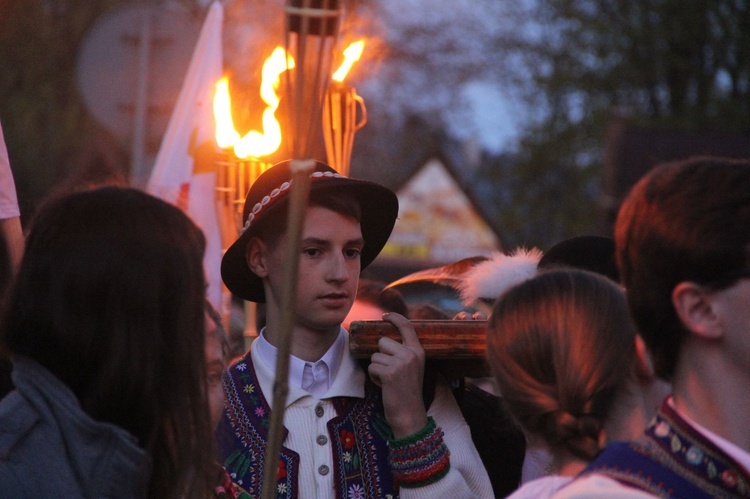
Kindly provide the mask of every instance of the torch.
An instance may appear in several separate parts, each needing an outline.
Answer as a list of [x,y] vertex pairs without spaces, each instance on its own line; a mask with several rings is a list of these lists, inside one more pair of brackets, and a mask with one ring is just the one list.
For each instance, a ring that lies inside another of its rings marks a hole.
[[344,78],[353,64],[361,57],[365,41],[361,40],[351,44],[344,52],[344,61],[337,71],[333,74],[332,81],[325,95],[325,101],[323,107],[323,130],[328,161],[330,165],[343,175],[348,177],[355,133],[366,124],[367,116],[366,108],[362,97],[357,94],[356,89],[344,83]]
[[277,468],[274,464],[278,462],[283,434],[283,418],[288,392],[289,359],[293,326],[293,309],[305,208],[309,197],[310,176],[316,162],[310,158],[320,140],[320,129],[322,102],[330,80],[330,69],[334,46],[338,35],[340,14],[339,0],[287,0],[285,7],[285,49],[295,60],[295,72],[287,71],[285,94],[288,100],[288,120],[291,132],[290,143],[292,154],[290,204],[287,223],[286,273],[284,277],[281,300],[281,320],[271,418],[263,471],[262,494],[263,499],[272,499],[276,496]]
[[278,150],[282,141],[281,127],[275,115],[280,103],[280,98],[277,91],[282,73],[295,67],[295,60],[285,52],[284,47],[276,47],[263,64],[261,74],[260,96],[266,105],[262,118],[262,131],[251,130],[243,136],[236,130],[232,117],[228,78],[224,77],[217,82],[213,106],[213,110],[216,123],[216,140],[220,150],[217,160],[217,201],[220,207],[223,244],[225,249],[234,241],[243,224],[242,213],[246,193],[257,178],[272,165],[263,159]]

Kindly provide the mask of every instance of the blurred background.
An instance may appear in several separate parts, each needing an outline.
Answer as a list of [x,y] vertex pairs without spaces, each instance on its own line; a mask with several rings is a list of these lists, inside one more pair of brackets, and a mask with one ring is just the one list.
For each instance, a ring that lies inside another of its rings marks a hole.
[[[545,249],[557,241],[579,234],[609,234],[616,207],[633,182],[656,162],[699,154],[750,157],[750,9],[744,0],[357,0],[348,3],[350,25],[344,29],[367,38],[366,50],[347,80],[365,100],[369,119],[355,139],[351,175],[376,180],[398,191],[426,166],[438,162],[496,237],[499,247],[536,246]],[[0,113],[24,221],[48,192],[74,184],[112,180],[141,185],[155,157],[210,2],[194,0],[151,1],[113,0],[0,0]],[[224,0],[224,70],[231,75],[235,120],[239,128],[254,126],[263,108],[257,95],[262,61],[283,36],[282,0]],[[145,29],[151,41],[147,68],[138,56]],[[146,8],[152,12],[150,25],[144,28],[137,14]],[[136,97],[146,89],[147,105],[139,111]],[[145,111],[145,119],[138,130],[133,121]],[[144,138],[139,149],[135,146],[134,133]]]

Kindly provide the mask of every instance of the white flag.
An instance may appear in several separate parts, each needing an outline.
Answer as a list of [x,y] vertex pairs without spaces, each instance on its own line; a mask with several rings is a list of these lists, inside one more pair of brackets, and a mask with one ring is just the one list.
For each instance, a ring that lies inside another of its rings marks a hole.
[[10,166],[9,157],[5,143],[1,124],[0,127],[0,219],[6,219],[20,216],[20,212],[17,197],[14,180]]
[[168,124],[147,185],[148,192],[182,208],[203,231],[207,241],[206,253],[204,262],[208,286],[207,297],[217,310],[222,310],[222,286],[220,272],[222,245],[216,206],[215,182],[215,127],[212,106],[215,84],[221,78],[223,70],[222,34],[223,8],[218,0],[211,5],[203,25],[182,87]]
[[14,181],[10,165],[8,152],[6,147],[2,130],[0,125],[0,231],[5,240],[6,248],[13,273],[18,268],[23,254],[25,242],[20,220],[20,213]]

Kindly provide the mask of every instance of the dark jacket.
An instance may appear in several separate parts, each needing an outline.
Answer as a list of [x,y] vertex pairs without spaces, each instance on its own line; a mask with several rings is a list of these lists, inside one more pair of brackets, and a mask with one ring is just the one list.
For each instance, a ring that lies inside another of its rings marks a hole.
[[146,496],[150,472],[150,459],[131,434],[115,425],[95,421],[82,410],[74,394],[62,382],[36,362],[25,358],[15,358],[13,376],[16,389],[0,401],[0,497],[39,498],[54,497],[81,498],[85,497],[130,498]]

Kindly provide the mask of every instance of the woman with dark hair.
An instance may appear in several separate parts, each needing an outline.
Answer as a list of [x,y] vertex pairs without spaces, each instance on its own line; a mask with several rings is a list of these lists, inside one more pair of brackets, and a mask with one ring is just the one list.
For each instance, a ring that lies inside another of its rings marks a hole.
[[2,349],[13,358],[15,390],[0,402],[0,488],[6,497],[209,497],[213,475],[212,434],[206,392],[203,252],[206,241],[197,227],[177,208],[147,194],[130,188],[107,187],[70,194],[46,203],[32,221],[21,266],[9,294],[1,333]]
[[495,302],[488,324],[488,361],[508,408],[526,433],[530,443],[545,445],[553,457],[551,475],[528,482],[510,497],[548,497],[571,480],[603,447],[606,441],[633,439],[641,434],[669,387],[655,378],[648,353],[631,320],[622,288],[603,276],[586,271],[569,269],[544,272],[510,289]]

